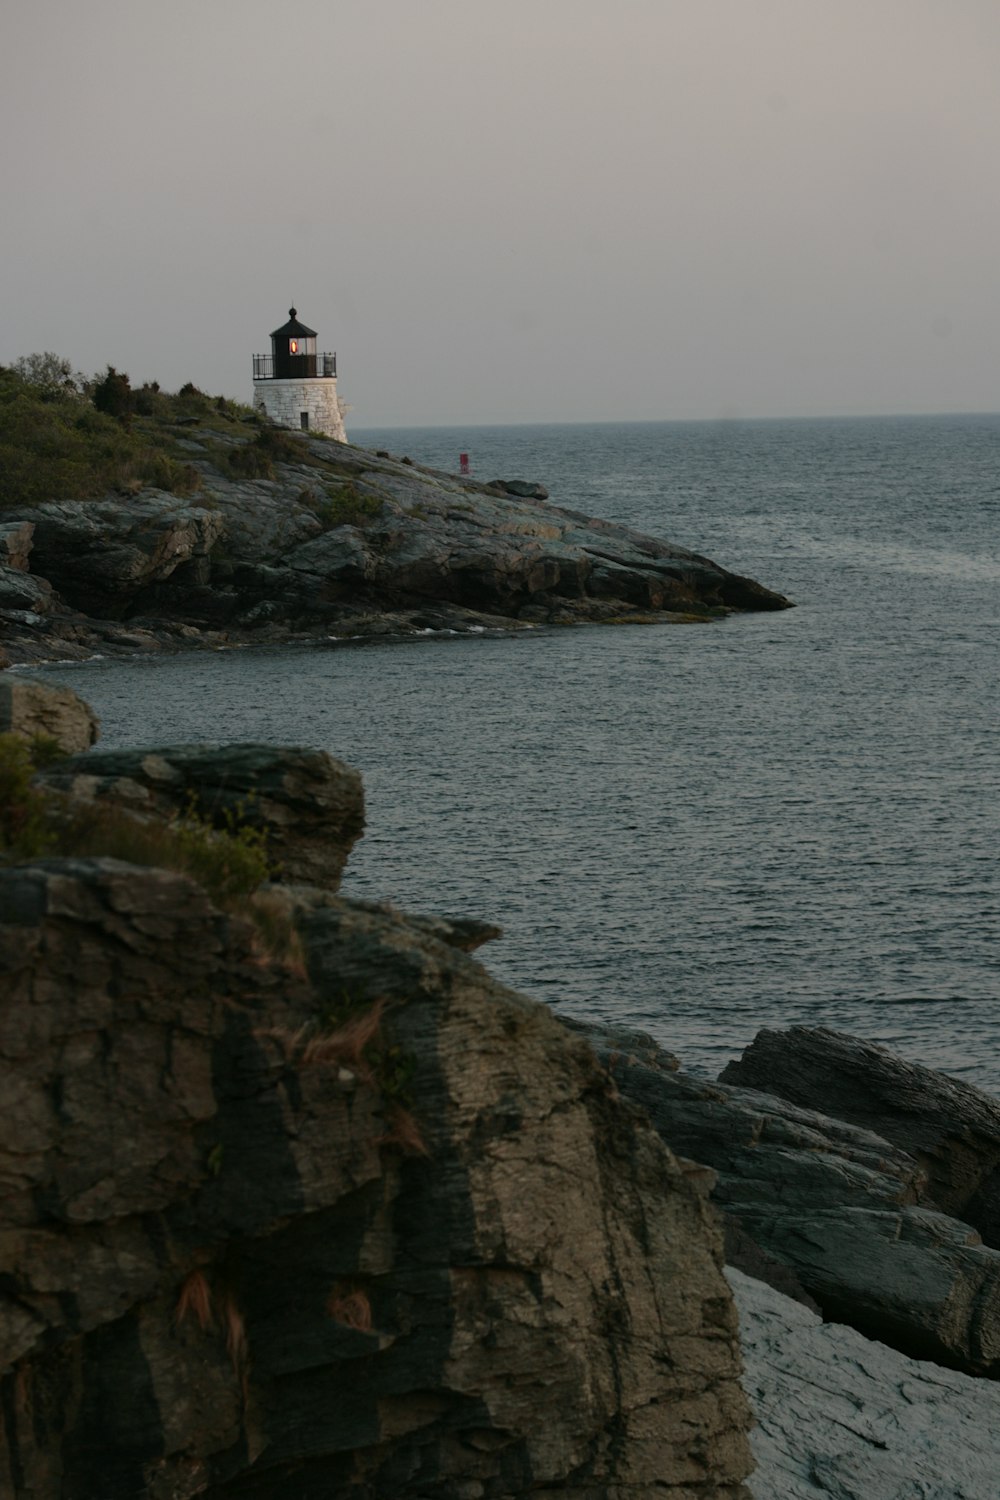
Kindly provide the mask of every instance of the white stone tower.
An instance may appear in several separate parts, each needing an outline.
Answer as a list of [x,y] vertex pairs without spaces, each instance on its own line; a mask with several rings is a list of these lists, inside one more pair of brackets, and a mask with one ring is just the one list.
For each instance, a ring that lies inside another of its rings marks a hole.
[[296,309],[291,307],[288,322],[271,334],[271,356],[253,355],[254,408],[279,427],[319,432],[341,442],[347,441],[343,418],[344,409],[338,397],[336,378],[336,353],[316,353],[316,333],[297,320]]

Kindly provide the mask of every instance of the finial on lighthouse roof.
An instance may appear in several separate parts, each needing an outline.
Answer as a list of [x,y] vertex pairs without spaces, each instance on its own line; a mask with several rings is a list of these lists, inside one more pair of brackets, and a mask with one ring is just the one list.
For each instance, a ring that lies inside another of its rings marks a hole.
[[297,310],[293,305],[289,310],[289,315],[291,319],[295,319],[297,315]]

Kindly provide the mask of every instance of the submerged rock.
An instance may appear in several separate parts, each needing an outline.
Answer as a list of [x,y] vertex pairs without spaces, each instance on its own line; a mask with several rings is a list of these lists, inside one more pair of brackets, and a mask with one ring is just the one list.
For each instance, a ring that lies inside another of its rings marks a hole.
[[544,500],[549,497],[549,492],[544,486],[536,482],[517,479],[510,480],[496,479],[487,482],[487,487],[509,495],[525,498]]

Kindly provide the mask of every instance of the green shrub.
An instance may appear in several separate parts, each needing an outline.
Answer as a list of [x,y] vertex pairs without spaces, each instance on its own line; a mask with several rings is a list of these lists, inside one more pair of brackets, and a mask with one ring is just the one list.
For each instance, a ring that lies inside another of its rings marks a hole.
[[93,403],[97,410],[117,419],[126,427],[130,424],[133,409],[131,387],[128,375],[118,372],[113,366],[109,365],[105,375],[93,388]]
[[281,429],[269,425],[261,427],[252,440],[230,450],[227,456],[227,462],[231,471],[243,477],[254,478],[275,479],[275,462],[300,463],[309,458],[300,441]]
[[171,412],[174,420],[187,424],[198,423],[211,416],[215,410],[214,400],[190,382],[186,382],[174,396],[170,398]]
[[233,898],[248,895],[268,878],[270,870],[266,855],[266,836],[259,830],[233,823],[228,830],[218,830],[191,810],[169,823],[145,822],[112,805],[99,802],[52,808],[56,829],[54,853],[112,857],[134,864],[164,868],[191,876],[218,904],[227,905]]
[[145,417],[152,417],[168,421],[171,411],[171,402],[169,397],[161,391],[158,381],[146,383],[133,393],[132,403],[134,414]]
[[199,816],[192,806],[185,815],[169,826],[174,835],[185,870],[219,901],[252,892],[268,879],[272,871],[267,855],[267,832],[242,821],[243,809],[227,812],[223,830]]
[[[58,385],[58,379],[68,363],[48,354],[22,359],[28,375],[0,367],[0,507],[93,499],[115,491],[129,496],[147,485],[184,495],[201,489],[203,478],[177,446],[176,424],[193,420],[243,442],[248,409],[221,398],[210,398],[189,384],[176,396],[162,391],[154,380],[131,392],[127,377],[111,367],[93,386],[96,405],[86,398],[80,384]],[[275,457],[301,458],[300,449],[285,434],[269,437],[249,456],[232,460],[233,472],[245,472],[251,477],[272,477]],[[220,443],[219,463],[229,467],[228,451]]]
[[43,733],[36,733],[28,742],[30,759],[33,767],[39,770],[52,766],[68,758],[68,753],[54,736]]
[[14,374],[28,385],[37,388],[40,394],[60,397],[69,395],[81,400],[85,394],[88,382],[81,372],[74,372],[70,361],[50,351],[22,356],[15,359],[10,367]]
[[200,487],[202,480],[196,468],[175,458],[153,429],[128,432],[117,419],[71,394],[57,395],[34,388],[8,371],[0,371],[0,506],[37,504],[49,500],[63,501],[96,498],[112,490],[130,493],[149,485],[187,495]]
[[338,485],[330,483],[325,486],[325,494],[322,498],[312,495],[306,500],[307,491],[300,496],[311,508],[325,527],[329,529],[344,525],[363,527],[381,512],[384,502],[377,494],[360,491],[351,480]]
[[10,733],[0,735],[0,859],[11,861],[36,858],[49,853],[55,843],[55,832],[51,825],[48,799],[31,785],[36,769],[29,744],[23,737]]
[[229,450],[226,460],[231,471],[239,477],[273,480],[276,472],[270,455],[255,440]]
[[301,463],[308,459],[308,453],[301,439],[284,429],[269,425],[261,428],[254,441],[274,460],[292,463]]
[[220,396],[214,399],[214,408],[218,414],[232,422],[244,423],[256,419],[256,414],[251,406],[238,402],[226,397]]
[[202,485],[202,476],[193,465],[177,461],[161,450],[148,447],[122,463],[115,477],[115,487],[122,493],[133,493],[143,488],[153,487],[179,495],[191,494]]
[[57,744],[43,735],[30,742],[13,733],[0,735],[0,860],[10,863],[50,855],[108,856],[139,865],[161,867],[186,874],[198,882],[215,901],[224,905],[257,889],[271,875],[266,846],[266,833],[243,822],[239,811],[227,814],[220,830],[190,807],[182,815],[167,823],[140,819],[107,801],[76,802],[32,784],[36,770],[62,756]]

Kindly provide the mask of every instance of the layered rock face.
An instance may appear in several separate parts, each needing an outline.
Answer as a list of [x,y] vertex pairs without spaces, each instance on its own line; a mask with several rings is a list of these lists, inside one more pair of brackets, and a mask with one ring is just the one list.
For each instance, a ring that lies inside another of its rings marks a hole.
[[[932,1360],[978,1375],[1000,1376],[1000,1251],[985,1243],[972,1222],[949,1211],[923,1164],[900,1145],[866,1127],[729,1080],[744,1073],[743,1064],[731,1064],[718,1084],[687,1076],[647,1037],[582,1027],[609,1066],[622,1092],[644,1108],[671,1148],[710,1165],[719,1175],[714,1197],[726,1216],[729,1261],[822,1309],[823,1315],[917,1358]],[[784,1049],[785,1067],[774,1071],[774,1083],[801,1097],[810,1096],[806,1067],[793,1067],[792,1056],[813,1049],[868,1058],[882,1083],[884,1127],[895,1074],[901,1117],[912,1120],[916,1081],[921,1078],[928,1109],[923,1141],[949,1139],[971,1154],[976,1144],[970,1122],[976,1120],[988,1178],[990,1155],[983,1141],[996,1104],[974,1090],[837,1033],[808,1033]],[[948,1099],[957,1109],[948,1125]],[[838,1088],[831,1071],[828,1091]],[[859,1072],[855,1092],[864,1092]]]
[[[1,1494],[17,1500],[183,1500],[192,1497],[502,1500],[545,1495],[743,1500],[750,1462],[734,1303],[721,1271],[721,1234],[707,1195],[711,1175],[680,1162],[617,1091],[590,1048],[542,1007],[500,986],[465,951],[492,933],[480,924],[410,917],[315,886],[284,886],[223,912],[185,875],[82,856],[0,867],[0,1230]],[[144,817],[172,806],[179,779],[214,784],[206,760],[174,750],[157,765],[106,757],[80,758],[63,772],[62,794],[118,798],[127,781]],[[349,844],[357,805],[345,795],[343,844]],[[259,803],[280,800],[273,766]]]
[[918,1064],[909,1063],[877,1045],[829,1029],[796,1027],[782,1032],[762,1030],[743,1054],[723,1071],[722,1082],[764,1090],[798,1105],[808,1100],[812,1108],[876,1132],[913,1157],[927,1176],[927,1199],[944,1212],[958,1216],[976,1228],[988,1244],[1000,1248],[1000,1104],[974,1087]]
[[[785,598],[686,549],[550,504],[542,487],[527,483],[483,484],[344,445],[301,441],[303,463],[280,462],[275,480],[236,480],[220,469],[194,435],[186,444],[204,485],[191,499],[150,488],[133,497],[69,503],[54,501],[16,512],[8,524],[8,554],[0,554],[0,626],[14,661],[99,649],[126,650],[334,633],[354,635],[595,620],[701,618],[742,610],[787,608]],[[307,460],[322,459],[321,473]]]

